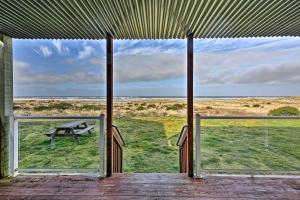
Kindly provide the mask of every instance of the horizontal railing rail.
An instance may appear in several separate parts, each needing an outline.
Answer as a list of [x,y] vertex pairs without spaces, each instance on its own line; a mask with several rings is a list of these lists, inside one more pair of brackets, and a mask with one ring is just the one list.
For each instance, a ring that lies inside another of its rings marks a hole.
[[103,115],[97,116],[14,116],[15,119],[96,119],[103,118],[106,116],[102,114]]
[[19,134],[19,120],[30,120],[28,119],[35,120],[73,120],[71,119],[78,120],[99,120],[100,124],[100,130],[99,153],[99,168],[95,170],[99,171],[98,172],[100,177],[104,177],[105,175],[105,167],[104,169],[105,163],[105,129],[104,124],[105,116],[106,115],[102,114],[99,116],[23,116],[15,115],[14,118],[14,138],[13,142],[14,148],[14,157],[13,162],[15,173],[16,176],[20,171],[27,173],[25,172],[33,172],[40,171],[44,173],[50,172],[69,171],[79,171],[84,170],[91,171],[94,169],[92,168],[46,168],[22,168],[20,169],[18,165],[19,159],[18,159]]
[[[200,114],[196,114],[196,119],[195,126],[196,124],[195,135],[195,140],[196,146],[195,150],[196,160],[196,177],[201,177],[201,160],[202,162],[201,148],[200,143],[201,145],[201,120],[204,119],[222,119],[243,120],[252,120],[250,119],[256,120],[260,120],[258,119],[265,120],[291,120],[300,119],[300,116],[201,116]],[[250,170],[248,169],[239,170],[237,169],[208,169],[214,172],[223,171],[227,172],[230,171],[236,171],[247,172]],[[267,170],[256,170],[254,169],[250,171],[252,172],[261,171],[269,171]],[[298,170],[293,170],[296,171]]]
[[198,114],[195,115],[198,116],[202,119],[300,119],[300,116],[202,116]]

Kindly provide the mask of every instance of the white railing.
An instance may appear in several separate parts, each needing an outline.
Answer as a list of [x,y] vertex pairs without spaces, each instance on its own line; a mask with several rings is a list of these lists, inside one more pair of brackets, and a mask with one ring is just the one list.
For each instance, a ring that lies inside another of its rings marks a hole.
[[202,155],[201,154],[201,120],[204,119],[243,119],[247,120],[252,119],[263,119],[267,120],[284,119],[300,119],[300,116],[200,116],[200,114],[196,114],[195,125],[196,125],[195,134],[195,146],[196,168],[196,172],[195,176],[198,178],[200,178],[202,177],[204,173],[201,170]]
[[[15,116],[14,119],[14,125],[13,146],[13,159],[12,163],[13,169],[13,173],[15,176],[19,174],[20,171],[19,166],[19,120],[23,119],[24,120],[30,120],[28,119],[37,120],[48,120],[46,119],[53,120],[77,119],[92,120],[99,120],[100,139],[99,142],[99,161],[98,176],[100,177],[104,177],[105,175],[105,117],[103,114],[99,116]],[[40,169],[34,168],[36,169],[22,169],[23,173],[30,172],[42,172],[46,174],[48,172],[56,172],[58,173],[62,171],[73,171],[84,170],[84,169],[74,168],[68,168],[56,169],[58,168],[50,169]],[[91,170],[91,168],[84,168],[88,170]]]

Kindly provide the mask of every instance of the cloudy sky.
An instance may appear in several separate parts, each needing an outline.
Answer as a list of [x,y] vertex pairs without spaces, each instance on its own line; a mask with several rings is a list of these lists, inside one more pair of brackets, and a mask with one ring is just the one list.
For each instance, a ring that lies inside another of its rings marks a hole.
[[[300,95],[300,38],[252,38],[250,39],[215,39],[195,40],[194,48],[195,52],[195,96],[267,96]],[[14,75],[14,96],[105,96],[105,41],[79,40],[15,40],[13,41]],[[115,96],[185,96],[186,92],[186,40],[114,40],[114,60]]]

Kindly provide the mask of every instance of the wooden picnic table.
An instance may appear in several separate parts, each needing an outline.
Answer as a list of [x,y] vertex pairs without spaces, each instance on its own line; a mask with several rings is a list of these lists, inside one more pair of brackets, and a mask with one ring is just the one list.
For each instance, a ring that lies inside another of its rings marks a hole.
[[[45,134],[46,135],[50,137],[51,137],[51,141],[57,136],[64,136],[68,135],[72,136],[78,141],[80,140],[80,136],[85,133],[87,132],[90,134],[91,134],[91,130],[95,127],[93,126],[88,126],[86,121],[84,120],[79,120],[81,121],[77,121],[68,123],[58,126],[55,127],[55,129]],[[58,133],[62,131],[63,131],[63,135]]]

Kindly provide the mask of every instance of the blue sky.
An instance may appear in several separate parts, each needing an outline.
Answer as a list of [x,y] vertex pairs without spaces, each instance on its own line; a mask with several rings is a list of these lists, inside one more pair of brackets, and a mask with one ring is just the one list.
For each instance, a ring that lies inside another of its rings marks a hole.
[[[195,64],[195,96],[279,96],[284,95],[293,96],[300,95],[300,38],[260,38],[238,39],[211,39],[195,40],[194,46],[195,54],[194,58]],[[14,96],[105,96],[105,40],[20,40],[14,39],[13,43],[14,75]],[[186,40],[114,40],[114,62],[115,96],[185,96],[186,92]]]

